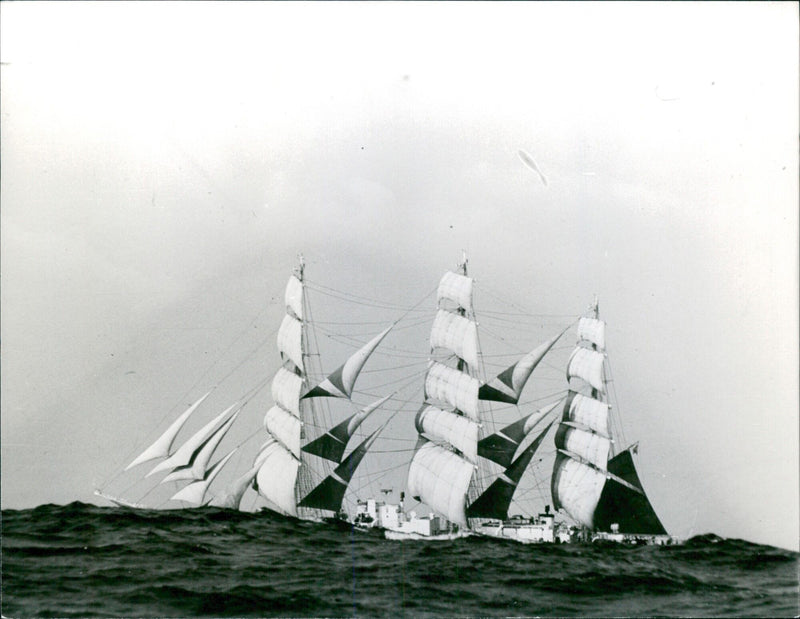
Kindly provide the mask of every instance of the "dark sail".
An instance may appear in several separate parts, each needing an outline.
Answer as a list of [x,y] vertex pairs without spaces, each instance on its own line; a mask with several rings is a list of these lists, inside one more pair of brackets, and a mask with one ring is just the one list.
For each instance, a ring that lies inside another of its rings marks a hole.
[[349,456],[328,476],[305,497],[299,502],[297,506],[322,509],[339,512],[347,486],[359,464],[382,428],[373,433],[351,452]]
[[505,467],[510,466],[515,452],[526,436],[559,402],[527,415],[478,442],[477,454]]
[[617,455],[608,462],[608,471],[636,487],[642,490],[641,494],[615,481],[613,477],[609,478],[604,487],[594,515],[595,529],[610,532],[612,524],[618,524],[620,533],[643,534],[657,534],[666,535],[667,533],[646,496],[635,468],[630,448]]
[[352,417],[350,417],[327,432],[318,438],[302,447],[302,451],[316,455],[334,462],[340,462],[345,450],[350,437],[347,430]]
[[480,387],[478,396],[480,400],[517,404],[523,389],[533,370],[566,330],[565,330],[530,352],[490,381]]
[[508,517],[508,511],[513,495],[520,480],[535,453],[554,421],[549,424],[506,470],[466,509],[467,517],[474,518],[482,517],[487,518],[497,518],[503,520]]
[[361,424],[369,415],[395,394],[393,393],[372,403],[353,415],[349,417],[318,438],[302,447],[302,451],[316,455],[339,464],[350,439]]

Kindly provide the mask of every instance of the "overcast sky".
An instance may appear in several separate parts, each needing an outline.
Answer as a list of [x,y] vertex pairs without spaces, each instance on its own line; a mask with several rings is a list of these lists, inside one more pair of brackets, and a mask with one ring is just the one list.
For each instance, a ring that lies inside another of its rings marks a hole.
[[[270,332],[280,321],[283,287],[300,251],[306,255],[309,279],[349,293],[411,308],[467,250],[478,283],[542,314],[578,315],[598,293],[613,355],[615,387],[626,412],[627,436],[641,441],[641,476],[668,529],[679,536],[706,531],[794,548],[798,545],[798,13],[796,3],[187,3],[14,3],[2,3],[2,506],[7,509],[91,499],[91,490],[125,465],[157,424],[238,368],[236,359],[268,340],[255,374],[277,365]],[[520,148],[533,155],[548,185],[519,160]]]

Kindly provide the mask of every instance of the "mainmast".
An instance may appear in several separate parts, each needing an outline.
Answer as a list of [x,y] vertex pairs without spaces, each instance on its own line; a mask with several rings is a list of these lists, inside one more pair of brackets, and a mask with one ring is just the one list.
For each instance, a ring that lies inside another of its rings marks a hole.
[[476,497],[481,492],[476,488],[477,450],[481,417],[478,401],[479,380],[474,376],[478,363],[477,326],[473,316],[472,301],[473,280],[467,275],[467,262],[465,254],[456,270],[446,272],[440,280],[437,292],[437,313],[431,329],[430,341],[431,353],[439,350],[438,358],[431,358],[425,379],[423,403],[414,421],[420,438],[409,468],[408,487],[411,496],[424,503],[448,520],[464,528],[469,527],[466,512],[467,499]]

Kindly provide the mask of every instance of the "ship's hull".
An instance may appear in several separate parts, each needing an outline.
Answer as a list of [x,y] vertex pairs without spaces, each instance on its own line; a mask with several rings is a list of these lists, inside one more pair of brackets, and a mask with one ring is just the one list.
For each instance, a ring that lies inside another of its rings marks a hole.
[[469,537],[473,534],[468,531],[462,531],[442,533],[427,535],[415,532],[409,532],[387,529],[384,533],[386,539],[399,541],[408,540],[441,541],[449,541],[461,538]]
[[639,534],[619,533],[597,532],[591,537],[591,542],[595,544],[613,544],[636,545],[679,545],[683,543],[683,540],[669,535],[659,534]]

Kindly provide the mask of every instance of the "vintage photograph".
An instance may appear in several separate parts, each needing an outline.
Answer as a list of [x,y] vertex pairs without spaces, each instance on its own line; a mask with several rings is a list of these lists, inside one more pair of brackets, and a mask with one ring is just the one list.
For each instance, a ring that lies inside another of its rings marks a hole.
[[0,2],[0,286],[2,507],[0,609],[4,617],[791,617],[800,614],[800,411],[798,4],[785,2],[19,2]]

